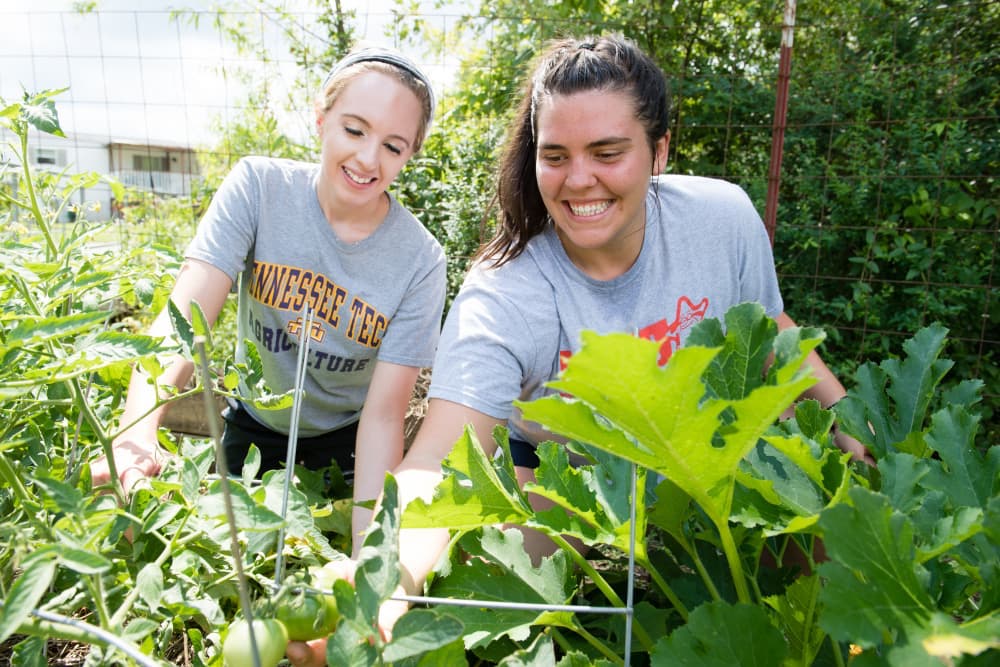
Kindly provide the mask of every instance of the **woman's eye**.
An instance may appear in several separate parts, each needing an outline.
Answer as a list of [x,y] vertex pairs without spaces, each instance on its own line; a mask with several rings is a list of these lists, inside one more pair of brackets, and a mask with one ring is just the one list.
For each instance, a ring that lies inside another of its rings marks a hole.
[[549,155],[542,155],[541,160],[548,164],[558,164],[564,160],[564,156],[555,154],[551,154]]
[[350,127],[344,127],[344,131],[353,136],[357,136],[359,137],[363,135],[362,131],[358,129]]
[[402,149],[394,145],[386,143],[385,146],[389,151],[396,155],[400,155],[402,153]]
[[612,152],[604,152],[596,154],[599,160],[611,160],[615,159],[621,155],[621,151],[614,151]]

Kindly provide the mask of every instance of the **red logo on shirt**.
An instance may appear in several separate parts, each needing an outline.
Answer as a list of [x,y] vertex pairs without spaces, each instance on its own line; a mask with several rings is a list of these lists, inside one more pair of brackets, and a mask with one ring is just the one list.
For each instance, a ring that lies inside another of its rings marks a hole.
[[[666,364],[673,353],[681,344],[681,332],[687,329],[704,319],[708,306],[708,299],[704,298],[697,303],[693,303],[688,297],[683,296],[678,299],[673,322],[668,322],[665,318],[639,329],[638,337],[661,343],[658,363],[661,367]],[[559,354],[559,366],[560,372],[564,370],[573,352],[563,349]]]

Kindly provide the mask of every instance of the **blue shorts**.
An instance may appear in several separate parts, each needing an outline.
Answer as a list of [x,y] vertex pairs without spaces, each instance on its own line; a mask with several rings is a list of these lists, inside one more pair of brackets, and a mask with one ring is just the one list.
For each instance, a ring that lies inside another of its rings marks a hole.
[[536,453],[536,446],[524,440],[516,439],[509,439],[509,443],[512,461],[515,466],[533,469],[537,469],[540,465],[540,461]]

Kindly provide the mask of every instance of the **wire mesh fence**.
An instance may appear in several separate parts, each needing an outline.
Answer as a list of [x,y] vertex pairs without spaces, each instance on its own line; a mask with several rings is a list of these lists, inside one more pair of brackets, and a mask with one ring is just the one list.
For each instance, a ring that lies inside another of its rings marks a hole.
[[[623,32],[657,57],[672,82],[673,114],[669,171],[725,178],[741,184],[765,213],[783,15],[773,3],[715,1],[661,7],[616,3],[504,3],[502,7],[364,2],[337,8],[262,2],[227,10],[127,8],[46,9],[43,4],[0,8],[0,96],[9,102],[28,90],[68,88],[56,101],[67,138],[38,137],[31,158],[40,169],[103,172],[133,186],[127,199],[113,201],[108,188],[98,185],[81,194],[80,211],[91,218],[120,217],[117,243],[181,242],[192,231],[220,176],[243,154],[261,153],[306,159],[315,157],[311,96],[331,59],[357,38],[400,46],[427,68],[445,100],[432,139],[396,185],[403,197],[447,247],[455,290],[471,254],[489,228],[481,215],[489,195],[490,169],[510,103],[531,52],[554,35]],[[798,7],[795,23],[774,237],[777,267],[787,310],[797,321],[826,329],[825,358],[841,373],[894,354],[918,328],[939,320],[949,328],[955,377],[981,379],[986,385],[986,421],[996,433],[995,399],[1000,392],[997,267],[998,60],[1000,13],[997,2],[924,2]]]

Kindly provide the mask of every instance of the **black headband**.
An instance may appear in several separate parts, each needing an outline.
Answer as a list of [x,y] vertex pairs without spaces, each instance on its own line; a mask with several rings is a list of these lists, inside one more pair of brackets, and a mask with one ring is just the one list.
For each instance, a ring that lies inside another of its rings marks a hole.
[[359,63],[371,61],[386,63],[397,67],[409,73],[424,84],[428,92],[430,106],[428,122],[428,129],[433,118],[436,105],[433,89],[428,78],[413,61],[397,51],[381,47],[368,47],[351,52],[335,64],[326,77],[323,84],[324,91],[331,79],[344,70]]

